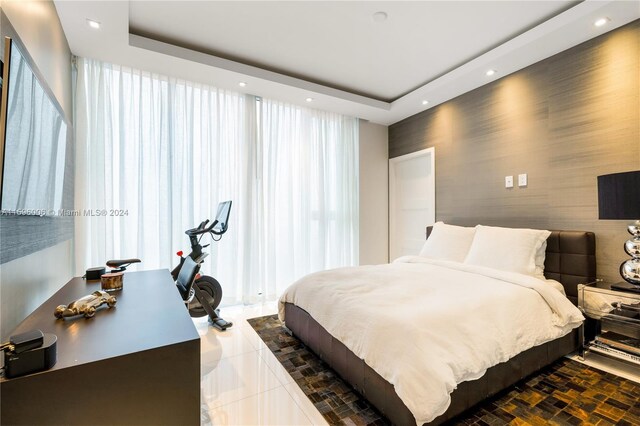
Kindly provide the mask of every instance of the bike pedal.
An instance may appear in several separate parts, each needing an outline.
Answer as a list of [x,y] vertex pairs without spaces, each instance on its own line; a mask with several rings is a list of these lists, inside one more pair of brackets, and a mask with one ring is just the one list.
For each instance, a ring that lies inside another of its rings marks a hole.
[[234,324],[231,322],[229,322],[221,318],[218,318],[218,319],[211,321],[212,325],[222,331],[224,331],[228,328],[232,326]]

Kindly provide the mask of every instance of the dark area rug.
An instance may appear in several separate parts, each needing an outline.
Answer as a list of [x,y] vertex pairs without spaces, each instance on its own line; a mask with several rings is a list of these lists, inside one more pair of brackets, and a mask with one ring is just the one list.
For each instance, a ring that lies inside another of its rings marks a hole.
[[[556,363],[469,410],[449,423],[461,425],[584,425],[640,425],[640,384],[586,366],[568,359],[561,359]],[[276,315],[247,320],[327,421],[333,425],[385,425],[389,423],[384,417],[301,342],[287,333]]]

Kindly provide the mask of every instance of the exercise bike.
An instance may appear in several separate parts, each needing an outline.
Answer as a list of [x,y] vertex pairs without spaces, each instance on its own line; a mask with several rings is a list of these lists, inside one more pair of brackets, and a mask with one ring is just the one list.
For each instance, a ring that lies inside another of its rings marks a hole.
[[189,236],[191,247],[191,253],[185,257],[181,250],[177,254],[180,258],[180,262],[171,273],[178,289],[191,317],[200,317],[208,315],[210,324],[222,331],[234,325],[220,317],[218,307],[222,298],[222,287],[214,277],[199,274],[201,266],[208,254],[201,250],[211,244],[200,245],[201,237],[209,233],[214,241],[219,241],[228,228],[228,220],[232,202],[227,201],[219,203],[216,219],[208,226],[209,220],[200,223],[198,227],[187,230],[185,234]]

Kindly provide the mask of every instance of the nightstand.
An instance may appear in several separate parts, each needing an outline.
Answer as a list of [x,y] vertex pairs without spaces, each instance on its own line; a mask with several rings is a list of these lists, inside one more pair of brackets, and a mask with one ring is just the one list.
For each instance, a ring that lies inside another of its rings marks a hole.
[[578,285],[578,306],[587,319],[580,329],[581,344],[580,357],[583,358],[589,352],[593,352],[640,366],[640,294],[616,290],[611,288],[611,283],[600,282],[591,283]]

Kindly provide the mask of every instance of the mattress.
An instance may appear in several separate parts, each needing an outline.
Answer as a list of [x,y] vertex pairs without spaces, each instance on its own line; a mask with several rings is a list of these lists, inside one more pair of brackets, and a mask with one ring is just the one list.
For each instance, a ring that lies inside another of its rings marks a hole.
[[489,369],[535,347],[566,336],[582,323],[583,316],[562,293],[562,287],[533,277],[410,256],[397,264],[344,268],[312,274],[292,285],[280,299],[280,317],[287,323],[285,304],[293,304],[305,311],[324,329],[390,384],[398,396],[413,415],[417,424],[430,422],[445,412],[451,403],[451,394],[460,383],[479,379]]

